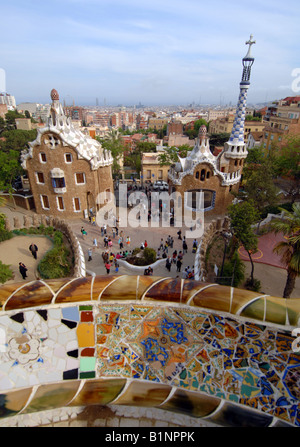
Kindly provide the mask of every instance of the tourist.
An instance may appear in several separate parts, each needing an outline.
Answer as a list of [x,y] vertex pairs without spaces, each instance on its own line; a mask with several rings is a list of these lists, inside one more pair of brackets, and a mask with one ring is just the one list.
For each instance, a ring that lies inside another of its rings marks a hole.
[[188,277],[187,267],[182,273],[182,279],[187,279]]
[[146,249],[148,245],[148,244],[146,240],[145,239],[144,246]]
[[192,249],[192,253],[196,253],[197,247],[198,244],[196,239],[194,239]]
[[160,244],[159,249],[163,249],[164,247],[164,243],[162,238],[160,241]]
[[24,280],[27,276],[27,273],[26,273],[28,269],[26,267],[22,262],[19,262],[19,270]]
[[100,230],[101,232],[101,237],[105,236],[104,235],[104,230],[103,225]]
[[84,240],[87,235],[87,233],[85,229],[84,228],[83,226],[81,229],[82,236]]
[[97,240],[95,237],[93,240],[93,247],[94,249],[98,248],[98,245]]
[[33,257],[36,259],[37,259],[37,254],[38,248],[33,242],[29,247],[30,252],[31,252]]
[[165,265],[168,271],[170,272],[172,263],[171,262],[170,256],[169,256],[166,261],[166,265]]
[[110,237],[108,239],[108,247],[111,248],[113,244],[113,243]]
[[91,261],[92,259],[92,250],[90,247],[88,250],[88,261]]
[[95,216],[92,216],[91,221],[92,221],[92,225],[94,225],[95,227],[96,223],[96,219]]
[[180,258],[179,257],[176,264],[177,268],[177,272],[180,272],[181,270],[182,262]]
[[182,244],[183,250],[184,251],[182,252],[187,253],[188,248],[187,245],[186,240],[184,235]]
[[105,267],[108,275],[110,272],[111,265],[109,261],[107,261],[105,265]]
[[120,235],[118,242],[120,250],[123,249],[123,237]]
[[172,261],[175,265],[177,261],[177,250],[175,250],[172,255]]
[[178,235],[178,239],[181,240],[182,240],[181,234],[181,230],[180,229],[177,233]]
[[108,248],[108,238],[106,234],[103,240],[104,242],[104,248]]
[[129,248],[130,245],[130,236],[127,236],[126,239],[126,243]]
[[107,228],[106,224],[103,225],[104,235],[108,234],[107,233]]

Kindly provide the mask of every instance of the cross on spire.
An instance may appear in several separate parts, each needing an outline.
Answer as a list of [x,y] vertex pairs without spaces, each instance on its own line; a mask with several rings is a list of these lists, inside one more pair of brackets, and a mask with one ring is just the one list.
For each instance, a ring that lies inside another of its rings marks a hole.
[[245,55],[245,59],[247,58],[251,58],[250,51],[251,53],[251,46],[257,42],[251,39],[253,39],[253,35],[251,33],[250,38],[250,39],[244,44],[249,45],[248,51],[246,57]]

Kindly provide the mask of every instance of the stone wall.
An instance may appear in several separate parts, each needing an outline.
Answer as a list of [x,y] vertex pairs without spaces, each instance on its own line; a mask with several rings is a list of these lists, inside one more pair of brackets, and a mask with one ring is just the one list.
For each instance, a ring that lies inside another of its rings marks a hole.
[[15,229],[38,227],[41,225],[54,227],[57,230],[62,232],[67,239],[69,243],[74,256],[73,277],[82,277],[86,275],[85,260],[81,245],[78,240],[73,231],[71,226],[64,220],[52,216],[40,215],[35,214],[31,216],[25,214],[22,219],[18,216],[14,216],[12,222],[7,217],[5,220],[5,227],[7,231],[12,231]]
[[207,272],[205,268],[205,258],[207,249],[210,243],[214,236],[221,233],[229,230],[230,225],[230,221],[228,217],[223,218],[219,218],[215,220],[211,221],[211,223],[205,228],[204,233],[198,246],[195,258],[195,280],[206,281]]

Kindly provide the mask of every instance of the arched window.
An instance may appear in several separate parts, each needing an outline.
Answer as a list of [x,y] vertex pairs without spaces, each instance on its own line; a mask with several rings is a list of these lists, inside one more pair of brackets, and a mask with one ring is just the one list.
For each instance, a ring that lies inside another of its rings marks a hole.
[[196,171],[195,178],[198,179],[199,179],[199,171]]
[[206,179],[209,179],[210,177],[210,173],[208,170],[206,174]]
[[200,180],[203,181],[204,181],[206,176],[206,172],[205,169],[202,169],[201,171],[201,175]]

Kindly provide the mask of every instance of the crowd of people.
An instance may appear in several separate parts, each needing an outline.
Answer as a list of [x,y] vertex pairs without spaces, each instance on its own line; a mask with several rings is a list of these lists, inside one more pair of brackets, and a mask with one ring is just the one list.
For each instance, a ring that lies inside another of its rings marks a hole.
[[[99,242],[100,247],[98,245],[98,237],[93,237],[92,247],[88,247],[88,261],[92,261],[93,254],[98,248],[103,248],[102,254],[102,258],[107,275],[113,270],[116,274],[119,270],[119,266],[118,259],[124,260],[134,252],[130,249],[131,245],[131,239],[129,235],[124,234],[123,230],[119,231],[117,220],[113,227],[108,227],[104,224],[100,229]],[[177,233],[182,249],[174,249],[174,237],[170,235],[165,239],[161,237],[156,249],[156,260],[166,259],[165,267],[169,273],[175,268],[177,273],[184,279],[194,279],[194,267],[186,266],[182,272],[184,259],[184,255],[188,253],[188,245],[185,236],[182,236],[181,229]],[[153,275],[153,269],[151,267],[144,269],[144,275]],[[145,241],[139,244],[139,248],[143,250],[148,247],[148,243],[146,239]],[[192,245],[192,253],[196,252],[198,243],[194,238]],[[82,226],[81,231],[84,240],[87,236],[87,230]],[[93,221],[89,219],[90,222],[93,226]]]

